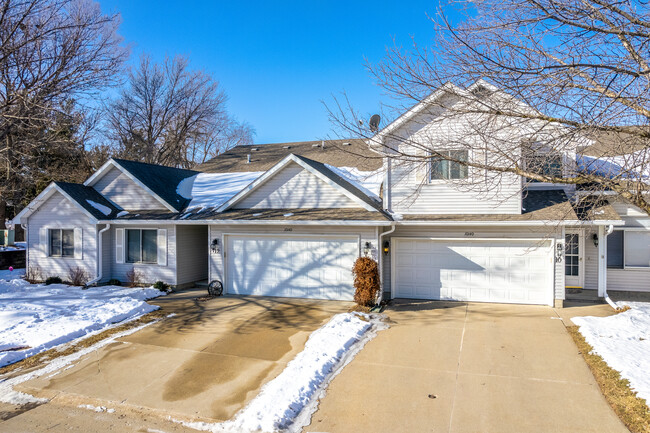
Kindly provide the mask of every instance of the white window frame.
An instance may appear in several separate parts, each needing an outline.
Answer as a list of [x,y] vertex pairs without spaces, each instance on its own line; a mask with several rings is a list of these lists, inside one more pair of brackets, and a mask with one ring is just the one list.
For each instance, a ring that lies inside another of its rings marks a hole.
[[[158,233],[158,229],[154,228],[124,228],[124,246],[123,244],[124,252],[124,263],[129,264],[133,264],[154,265],[159,264],[159,260],[158,255],[160,254],[159,247]],[[155,240],[156,244],[156,261],[129,261],[128,256],[129,258],[128,232],[132,230],[140,230],[140,257],[142,260],[143,242],[142,233],[144,230],[148,230],[156,232]]]
[[624,233],[623,242],[624,242],[623,247],[623,269],[627,270],[650,271],[650,266],[628,266],[626,258],[626,249],[628,232],[649,232],[650,229],[646,228],[642,228],[626,228],[622,229]]
[[[428,168],[428,184],[437,184],[451,182],[459,182],[468,180],[470,177],[470,166],[460,164],[462,168],[463,166],[466,170],[466,176],[457,178],[444,178],[436,179],[432,178],[434,160],[438,160],[438,157],[432,154],[431,153]],[[447,154],[448,157],[450,152],[465,152],[467,155],[466,162],[469,162],[472,155],[471,151],[468,149],[464,149],[458,148],[453,149],[436,150],[437,154]],[[456,162],[443,159],[440,161],[447,161],[451,164]]]
[[[46,229],[47,243],[47,257],[59,258],[64,259],[73,259],[77,257],[77,244],[75,229],[71,228],[61,227],[62,228],[55,227],[51,227]],[[73,250],[71,255],[63,255],[63,230],[72,231],[73,237],[72,241],[73,245]],[[52,232],[56,230],[60,232],[61,240],[61,255],[56,255],[52,254]]]

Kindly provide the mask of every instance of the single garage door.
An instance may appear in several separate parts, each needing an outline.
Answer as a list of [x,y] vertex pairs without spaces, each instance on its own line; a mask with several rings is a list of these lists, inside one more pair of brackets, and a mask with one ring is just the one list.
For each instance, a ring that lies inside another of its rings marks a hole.
[[343,300],[352,300],[354,293],[352,271],[353,264],[358,256],[359,246],[358,237],[327,237],[269,236],[227,235],[226,240],[226,291],[232,294]]
[[489,302],[536,304],[553,304],[553,255],[550,241],[520,240],[444,240],[393,238],[393,296],[400,298],[431,299]]

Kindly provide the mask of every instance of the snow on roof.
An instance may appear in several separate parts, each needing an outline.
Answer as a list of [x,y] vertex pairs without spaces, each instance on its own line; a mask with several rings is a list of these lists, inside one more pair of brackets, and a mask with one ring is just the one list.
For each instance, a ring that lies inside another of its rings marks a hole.
[[236,172],[234,173],[202,173],[182,180],[178,185],[176,192],[183,197],[191,200],[186,209],[186,211],[197,208],[202,209],[217,208],[227,201],[264,173],[262,172]]
[[89,199],[86,199],[86,202],[91,206],[106,216],[110,215],[111,211],[113,211],[108,207],[106,206]]
[[380,202],[380,193],[381,185],[384,179],[384,173],[382,168],[374,171],[362,171],[355,167],[336,167],[325,163],[325,166],[339,176],[351,183],[365,194],[374,199]]
[[648,156],[646,150],[643,150],[629,154],[616,156],[605,156],[598,158],[581,155],[577,155],[577,163],[579,171],[600,176],[612,178],[618,177],[630,179],[646,179],[650,177],[650,168],[647,163]]

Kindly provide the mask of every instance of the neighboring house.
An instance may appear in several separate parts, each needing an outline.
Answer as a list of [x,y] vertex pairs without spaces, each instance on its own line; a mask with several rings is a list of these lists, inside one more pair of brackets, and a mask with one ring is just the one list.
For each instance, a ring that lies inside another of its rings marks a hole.
[[[137,269],[147,283],[162,280],[180,288],[202,280],[221,280],[225,293],[236,294],[351,300],[354,292],[351,271],[354,260],[363,254],[379,260],[385,298],[411,298],[561,305],[568,288],[595,289],[601,297],[609,290],[650,291],[650,217],[614,195],[587,201],[568,186],[526,183],[516,175],[505,175],[496,191],[461,190],[452,185],[456,180],[481,174],[446,160],[423,168],[399,163],[370,149],[380,146],[383,154],[404,145],[389,142],[397,133],[416,140],[425,128],[435,128],[435,119],[423,117],[429,100],[425,100],[379,132],[371,144],[361,140],[342,140],[244,146],[238,146],[191,171],[111,159],[82,185],[54,182],[13,220],[27,228],[28,267],[39,267],[43,276],[58,275],[65,278],[70,267],[81,267],[102,283],[112,279],[125,280],[130,269]],[[488,155],[465,151],[452,157],[469,160]],[[575,159],[577,154],[563,155],[558,165]]]

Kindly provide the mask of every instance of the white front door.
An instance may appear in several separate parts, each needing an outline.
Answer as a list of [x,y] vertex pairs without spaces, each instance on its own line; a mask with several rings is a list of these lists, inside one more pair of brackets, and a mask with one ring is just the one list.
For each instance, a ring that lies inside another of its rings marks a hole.
[[553,255],[550,241],[517,239],[471,240],[466,239],[446,240],[407,238],[393,238],[393,297],[400,298],[470,301],[553,305]]
[[299,236],[231,235],[226,235],[226,293],[232,294],[289,297],[340,300],[352,300],[354,295],[353,278],[351,271],[354,263],[359,254],[359,237]]
[[583,288],[583,261],[584,239],[580,231],[571,231],[567,230],[565,234],[565,286],[569,288]]

